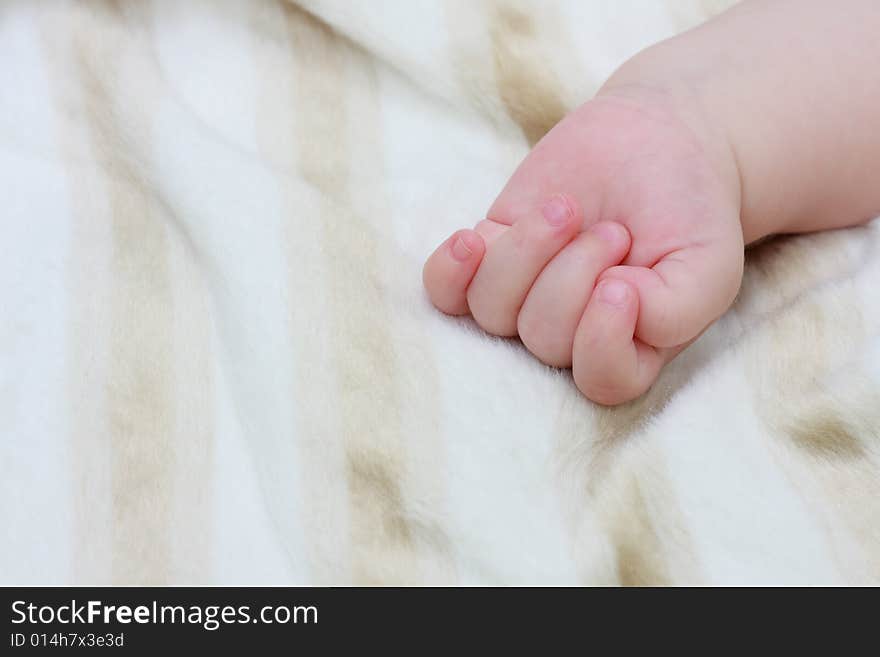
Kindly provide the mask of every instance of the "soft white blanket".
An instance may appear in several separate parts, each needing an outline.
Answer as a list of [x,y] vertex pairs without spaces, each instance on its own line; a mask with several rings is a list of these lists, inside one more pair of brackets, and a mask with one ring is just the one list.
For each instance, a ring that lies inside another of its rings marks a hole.
[[430,308],[419,282],[422,260],[452,229],[476,223],[528,147],[566,111],[589,97],[618,64],[642,47],[702,21],[727,2],[449,0],[167,2],[3,2],[0,24],[0,583],[479,583],[483,584],[880,583],[880,225],[771,242],[750,252],[744,286],[733,309],[668,368],[648,396],[624,407],[604,410],[579,397],[568,373],[545,368],[515,342],[486,337],[469,321],[446,318]]

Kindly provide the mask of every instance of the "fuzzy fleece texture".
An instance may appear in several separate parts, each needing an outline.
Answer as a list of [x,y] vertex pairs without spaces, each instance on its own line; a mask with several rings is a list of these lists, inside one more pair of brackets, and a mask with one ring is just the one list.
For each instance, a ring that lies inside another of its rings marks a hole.
[[347,584],[880,584],[880,225],[772,241],[749,251],[744,286],[733,308],[668,368],[646,397],[619,408],[599,408],[578,395],[569,373],[543,367],[515,341],[487,337],[469,320],[447,318],[429,307],[419,274],[425,256],[456,227],[475,224],[531,145],[567,111],[591,96],[616,66],[643,47],[698,23],[729,3],[691,0],[625,1],[190,1],[4,2],[0,11],[0,525],[0,584]]

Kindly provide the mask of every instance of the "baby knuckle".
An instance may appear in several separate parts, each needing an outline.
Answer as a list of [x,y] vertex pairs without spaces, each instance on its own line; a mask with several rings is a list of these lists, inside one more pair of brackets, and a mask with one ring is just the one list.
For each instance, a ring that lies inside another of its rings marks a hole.
[[524,309],[517,318],[517,332],[524,345],[534,356],[547,365],[555,367],[568,367],[571,363],[571,345],[569,340],[567,344],[558,327],[549,326],[538,314]]
[[510,313],[490,305],[483,303],[478,299],[472,299],[468,297],[471,314],[475,321],[483,330],[492,335],[503,337],[511,337],[516,335],[516,324]]
[[517,330],[520,337],[526,344],[539,344],[542,342],[543,332],[539,318],[526,307],[519,314],[517,320]]

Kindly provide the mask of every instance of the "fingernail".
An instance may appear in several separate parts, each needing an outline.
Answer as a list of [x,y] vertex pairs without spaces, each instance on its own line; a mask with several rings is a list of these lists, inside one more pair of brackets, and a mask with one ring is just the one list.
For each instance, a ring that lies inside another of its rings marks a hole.
[[613,279],[607,279],[599,284],[598,295],[601,301],[611,305],[618,306],[623,305],[626,301],[629,293],[627,284]]
[[542,207],[542,213],[549,225],[557,227],[567,223],[572,215],[571,209],[566,201],[559,196],[554,196]]
[[458,262],[463,262],[469,259],[472,254],[471,250],[460,235],[453,242],[451,250],[453,256]]

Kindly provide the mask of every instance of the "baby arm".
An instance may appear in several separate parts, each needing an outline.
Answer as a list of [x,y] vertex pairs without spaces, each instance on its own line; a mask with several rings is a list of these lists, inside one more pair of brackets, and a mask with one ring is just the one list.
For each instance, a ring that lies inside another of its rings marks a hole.
[[880,111],[880,39],[880,9],[873,0],[849,0],[835,4],[814,0],[750,0],[689,32],[646,49],[623,65],[592,100],[565,117],[535,148],[517,170],[482,222],[444,242],[426,263],[424,279],[430,298],[442,310],[455,314],[471,313],[484,329],[497,335],[519,335],[530,351],[546,363],[573,367],[576,385],[591,399],[610,405],[634,398],[650,386],[660,369],[730,305],[741,280],[743,245],[772,233],[809,231],[857,224],[880,213]]
[[874,0],[847,0],[831,3],[821,0],[747,0],[699,27],[643,51],[623,65],[604,86],[600,94],[631,88],[650,89],[670,96],[727,141],[740,178],[741,220],[746,244],[770,233],[811,231],[857,224],[880,214],[880,5]]

